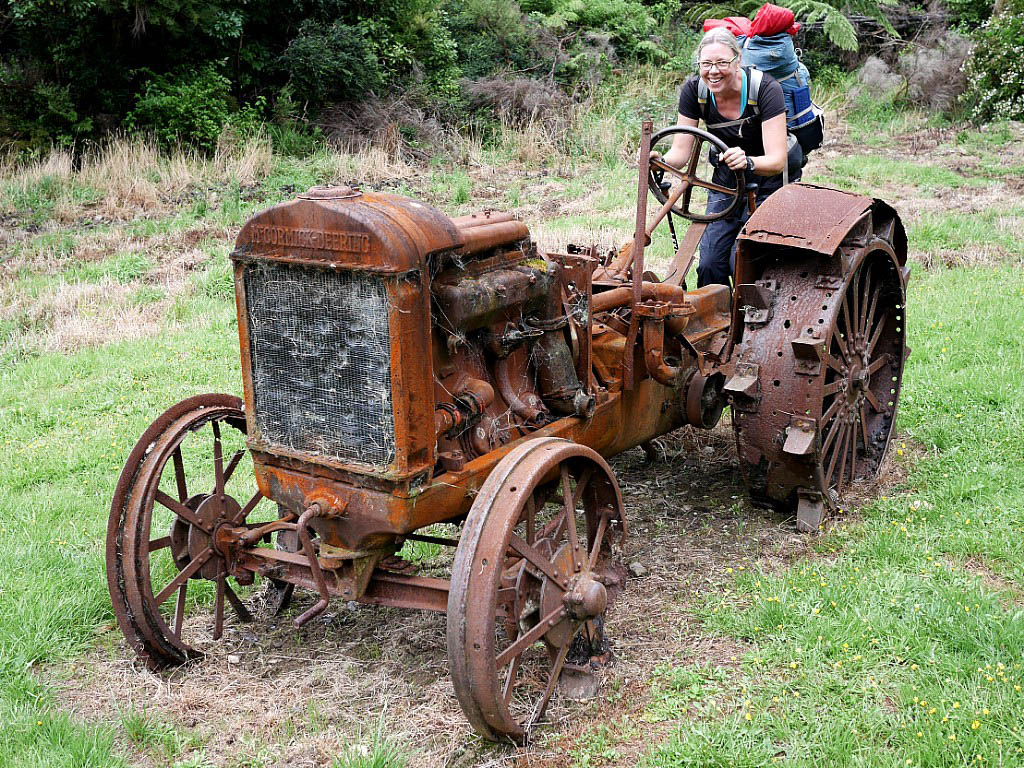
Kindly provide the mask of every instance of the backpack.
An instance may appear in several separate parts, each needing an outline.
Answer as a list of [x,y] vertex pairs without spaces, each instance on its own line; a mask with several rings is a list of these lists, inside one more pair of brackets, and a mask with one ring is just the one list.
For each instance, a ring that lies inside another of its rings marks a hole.
[[[774,77],[782,86],[786,107],[788,132],[795,137],[801,148],[805,162],[808,154],[822,145],[824,136],[824,112],[811,99],[809,70],[799,59],[790,34],[783,32],[775,35],[738,36],[742,49],[742,65],[750,68],[751,73],[748,103],[754,108],[755,114],[759,114],[756,104],[761,74],[766,72]],[[707,96],[707,87],[701,79],[698,88],[698,100],[703,111]],[[739,124],[730,120],[720,126]]]
[[824,125],[823,112],[811,100],[809,70],[799,59],[790,34],[784,32],[776,35],[762,36],[756,35],[740,39],[743,50],[743,64],[771,74],[781,84],[786,104],[788,131],[796,137],[805,156],[822,145]]

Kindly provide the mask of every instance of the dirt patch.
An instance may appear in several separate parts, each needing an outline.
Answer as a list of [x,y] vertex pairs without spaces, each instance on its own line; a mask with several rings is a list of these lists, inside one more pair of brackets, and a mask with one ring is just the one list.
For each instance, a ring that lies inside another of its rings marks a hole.
[[979,578],[986,589],[999,593],[1001,601],[1007,606],[1024,607],[1024,590],[1015,582],[999,574],[987,563],[977,557],[970,557],[961,565],[967,572]]

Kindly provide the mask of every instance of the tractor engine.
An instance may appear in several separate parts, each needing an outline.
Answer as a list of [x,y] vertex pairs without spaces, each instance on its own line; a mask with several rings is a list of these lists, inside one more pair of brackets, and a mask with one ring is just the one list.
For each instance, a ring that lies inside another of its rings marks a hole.
[[[460,470],[466,463],[566,415],[590,415],[596,402],[588,381],[578,373],[579,343],[575,357],[570,343],[587,324],[586,294],[576,290],[562,262],[539,255],[525,225],[510,214],[489,212],[453,219],[424,204],[389,194],[363,193],[347,187],[320,187],[254,217],[242,230],[234,253],[249,442],[257,458],[285,468],[318,463],[363,486],[413,489],[442,472]],[[310,501],[278,487],[271,497],[300,508]]]

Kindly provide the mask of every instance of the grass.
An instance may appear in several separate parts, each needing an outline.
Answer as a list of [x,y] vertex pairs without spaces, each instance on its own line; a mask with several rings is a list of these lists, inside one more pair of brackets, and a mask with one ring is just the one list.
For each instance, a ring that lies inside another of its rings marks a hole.
[[[903,493],[878,499],[861,511],[861,522],[843,526],[819,543],[820,554],[776,573],[735,562],[725,567],[729,588],[704,600],[701,617],[706,630],[740,640],[746,650],[729,681],[707,706],[711,717],[684,718],[669,740],[648,752],[646,766],[878,765],[1020,765],[1024,755],[1024,538],[1024,479],[1018,469],[1024,460],[1019,434],[1024,427],[1024,346],[1017,329],[1024,326],[1024,277],[1016,268],[941,270],[918,276],[910,295],[910,357],[902,401],[901,428],[919,449]],[[652,682],[652,713],[688,709],[707,672],[682,666],[668,673],[683,684],[667,687],[660,679]],[[908,440],[898,439],[894,461],[909,462]]]
[[[129,764],[134,750],[159,764],[208,765],[211,760],[195,733],[144,710],[129,709],[90,721],[59,710],[51,685],[42,681],[57,662],[77,659],[110,636],[113,619],[102,566],[106,511],[122,463],[137,436],[167,405],[200,391],[239,391],[239,364],[228,251],[236,228],[255,211],[317,184],[358,180],[427,200],[453,214],[490,206],[519,208],[549,251],[571,242],[617,245],[630,238],[636,172],[629,165],[640,113],[668,122],[673,106],[649,94],[672,92],[666,74],[648,70],[610,85],[562,128],[502,126],[488,141],[469,135],[453,156],[421,169],[379,149],[342,153],[315,147],[303,160],[272,154],[264,137],[212,158],[160,155],[144,145],[120,143],[85,159],[77,171],[60,151],[38,165],[2,172],[3,213],[13,222],[0,265],[0,601],[0,766],[112,766]],[[614,717],[592,724],[566,749],[574,766],[617,765],[631,743],[649,744],[641,763],[648,766],[891,765],[1022,765],[1024,612],[1024,457],[1019,436],[1024,426],[1024,290],[1020,206],[1000,203],[980,211],[903,211],[916,259],[910,302],[910,347],[894,460],[909,471],[905,485],[818,541],[818,555],[772,570],[749,560],[721,564],[726,586],[706,594],[697,612],[703,634],[734,640],[744,651],[727,666],[666,657],[648,682],[639,724]],[[951,141],[978,161],[965,172],[886,156],[904,129],[923,126],[922,118],[882,107],[852,111],[850,134],[873,148],[810,166],[816,180],[871,194],[895,184],[917,199],[982,193],[1020,164],[999,160],[1014,133],[1008,126],[958,133]],[[377,732],[333,759],[338,768],[417,764],[413,747]],[[273,762],[280,743],[251,743],[240,750],[239,765]],[[307,722],[287,727],[312,733],[329,727],[330,714],[310,699]],[[438,557],[437,545],[409,542],[401,555],[418,564]],[[672,254],[669,235],[660,231],[648,253],[649,264],[665,264]]]

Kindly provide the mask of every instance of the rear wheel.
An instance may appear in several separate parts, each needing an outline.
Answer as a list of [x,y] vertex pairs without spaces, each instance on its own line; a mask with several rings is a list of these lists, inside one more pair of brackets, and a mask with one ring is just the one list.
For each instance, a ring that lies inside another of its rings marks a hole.
[[797,513],[798,528],[808,531],[818,529],[824,512],[836,506],[853,481],[876,477],[888,447],[897,410],[905,353],[905,301],[903,283],[890,242],[876,237],[846,252],[854,269],[844,278],[820,273],[821,259],[792,263],[780,260],[765,268],[756,286],[774,294],[771,311],[748,313],[742,342],[737,348],[737,378],[745,374],[758,382],[742,393],[739,385],[732,385],[733,419],[741,465],[751,496],[756,501]]

